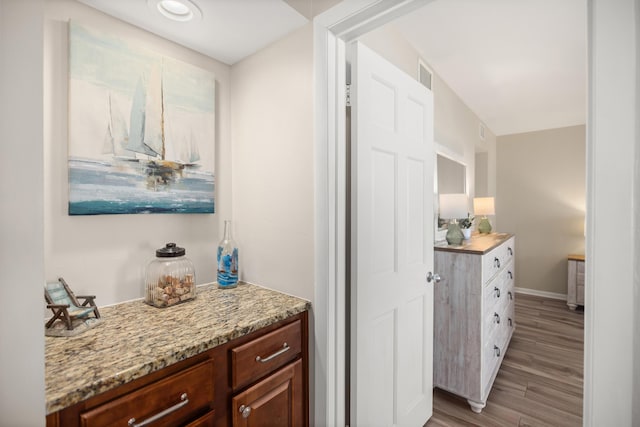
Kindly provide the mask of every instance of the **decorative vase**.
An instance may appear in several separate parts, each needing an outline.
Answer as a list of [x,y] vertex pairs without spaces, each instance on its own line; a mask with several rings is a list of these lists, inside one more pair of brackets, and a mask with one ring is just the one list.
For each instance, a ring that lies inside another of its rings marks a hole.
[[218,287],[225,289],[236,288],[238,281],[238,249],[236,244],[232,238],[231,224],[231,220],[225,220],[224,236],[222,241],[219,243],[217,251],[217,277]]
[[469,228],[463,228],[462,231],[464,238],[464,240],[469,240],[471,237],[471,229]]
[[492,228],[490,223],[487,217],[483,216],[478,225],[478,232],[487,234],[491,232]]
[[464,239],[463,233],[457,221],[458,220],[453,219],[449,224],[447,230],[446,239],[449,245],[460,245]]

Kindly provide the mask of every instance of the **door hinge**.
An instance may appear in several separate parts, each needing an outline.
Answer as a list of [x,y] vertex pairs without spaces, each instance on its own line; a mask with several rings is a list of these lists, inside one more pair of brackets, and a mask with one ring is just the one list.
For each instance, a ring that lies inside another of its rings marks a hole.
[[346,96],[345,100],[346,104],[347,107],[351,107],[351,85],[349,84],[346,85],[346,90],[345,94]]

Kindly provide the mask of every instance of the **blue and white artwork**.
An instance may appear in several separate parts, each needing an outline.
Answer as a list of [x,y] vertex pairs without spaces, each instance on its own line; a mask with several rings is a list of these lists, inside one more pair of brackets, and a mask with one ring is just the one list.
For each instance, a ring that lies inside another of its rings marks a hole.
[[69,145],[68,158],[69,180],[69,215],[125,214],[142,213],[214,213],[215,159],[215,76],[211,72],[147,50],[118,38],[69,22]]

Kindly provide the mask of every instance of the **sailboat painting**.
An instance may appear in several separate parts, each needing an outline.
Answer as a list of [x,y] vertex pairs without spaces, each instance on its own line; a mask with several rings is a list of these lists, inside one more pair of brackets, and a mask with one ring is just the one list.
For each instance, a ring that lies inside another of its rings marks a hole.
[[68,159],[69,181],[69,215],[131,214],[140,213],[215,213],[215,76],[211,72],[145,49],[125,40],[93,30],[72,21],[69,25],[69,142]]

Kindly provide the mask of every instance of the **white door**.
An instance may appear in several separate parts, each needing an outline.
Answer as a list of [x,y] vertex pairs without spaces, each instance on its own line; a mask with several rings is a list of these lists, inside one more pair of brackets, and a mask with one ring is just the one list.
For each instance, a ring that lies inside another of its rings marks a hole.
[[429,90],[363,45],[356,42],[351,50],[352,150],[352,268],[351,331],[351,426],[423,426],[432,413],[433,283],[427,283],[426,276],[433,267],[433,97]]

